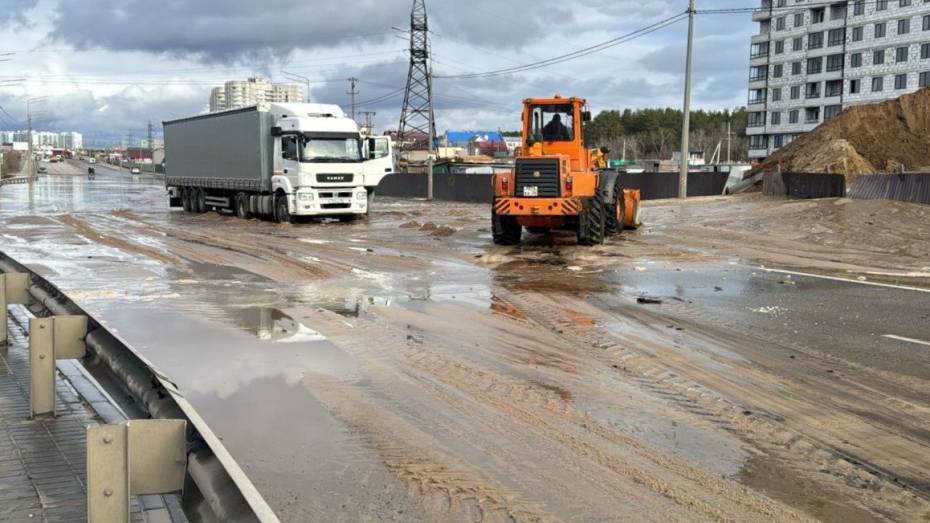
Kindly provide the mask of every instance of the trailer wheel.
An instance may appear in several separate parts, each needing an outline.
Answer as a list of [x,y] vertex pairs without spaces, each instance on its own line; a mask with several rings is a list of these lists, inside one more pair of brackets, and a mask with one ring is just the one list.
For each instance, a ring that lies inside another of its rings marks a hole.
[[520,242],[522,235],[522,226],[519,224],[514,216],[506,215],[498,215],[492,205],[492,234],[493,242],[498,245],[514,245]]
[[181,187],[180,190],[182,207],[185,212],[192,212],[191,189],[187,187]]
[[251,213],[249,210],[249,196],[241,192],[236,195],[236,213],[239,218],[244,219],[248,219],[251,217]]
[[193,189],[192,204],[193,209],[194,207],[194,212],[198,213],[202,213],[206,212],[205,192],[202,187]]
[[606,221],[605,210],[605,206],[601,198],[600,192],[596,191],[594,196],[583,200],[582,212],[579,216],[577,234],[577,241],[579,245],[591,246],[604,243],[604,236]]
[[279,223],[291,223],[291,218],[288,207],[287,196],[282,194],[278,196],[275,201],[275,213],[274,211],[275,220]]

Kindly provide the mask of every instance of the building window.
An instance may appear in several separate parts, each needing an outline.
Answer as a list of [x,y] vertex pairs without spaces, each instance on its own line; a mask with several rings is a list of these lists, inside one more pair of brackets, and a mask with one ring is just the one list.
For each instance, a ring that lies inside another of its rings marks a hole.
[[781,101],[782,97],[782,88],[778,87],[780,88],[773,88],[772,91],[772,95],[771,100],[774,102]]
[[779,148],[783,146],[783,135],[774,135],[773,138],[773,145],[775,148]]
[[926,43],[921,45],[921,59],[926,59],[930,58],[930,43]]
[[747,127],[760,127],[765,125],[765,112],[752,112],[748,114]]
[[816,123],[820,121],[820,107],[809,107],[805,109],[805,123]]
[[784,16],[776,18],[776,31],[780,31],[785,29],[785,17]]
[[771,125],[780,125],[780,112],[772,112],[771,115],[771,122],[770,120]]
[[801,37],[797,37],[792,39],[792,50],[795,51],[801,51],[803,48],[803,41]]
[[777,3],[777,7],[781,8],[786,7],[787,3],[787,0],[778,0]]
[[782,54],[784,51],[784,42],[785,41],[781,40],[775,42],[775,54]]
[[879,92],[883,90],[883,77],[873,77],[871,83],[871,92]]
[[930,83],[930,72],[923,72],[919,73],[919,87],[927,87]]
[[793,62],[792,65],[792,75],[796,76],[801,74],[801,62]]
[[806,84],[805,91],[805,97],[809,99],[814,98],[820,98],[820,82],[811,82]]
[[837,29],[831,29],[828,33],[828,46],[838,46],[843,44],[845,40],[845,28],[839,28]]
[[773,72],[772,76],[775,78],[781,78],[783,75],[783,65],[781,64],[777,64],[773,66]]
[[850,64],[851,68],[856,68],[861,67],[862,63],[862,54],[858,52],[850,55]]
[[818,32],[816,33],[810,33],[808,36],[808,49],[817,49],[823,47],[823,32]]
[[877,50],[873,52],[873,59],[872,61],[873,65],[880,65],[884,63],[885,54],[885,50]]
[[842,19],[846,17],[847,9],[845,5],[835,5],[830,7],[830,20],[837,20]]
[[794,100],[795,99],[799,99],[800,97],[800,86],[791,86],[790,91],[790,98]]
[[896,75],[895,74],[894,87],[896,90],[905,89],[907,88],[907,74],[900,74]]
[[904,19],[897,20],[897,34],[902,35],[900,34],[905,34],[909,33],[910,27],[910,21],[909,17]]
[[852,79],[849,83],[849,90],[850,94],[858,94],[860,91],[860,80],[858,79]]
[[765,149],[767,146],[766,135],[749,135],[749,149]]
[[833,97],[842,95],[843,85],[843,80],[834,80],[825,82],[824,89],[825,93],[825,97]]
[[843,69],[844,61],[844,55],[840,54],[835,54],[827,57],[826,64],[826,71],[830,72],[834,71],[838,71]]
[[897,63],[907,62],[908,56],[908,47],[898,47],[895,51],[895,59]]
[[802,27],[804,24],[804,17],[803,13],[799,13],[794,15],[794,27]]
[[865,2],[864,0],[857,0],[854,5],[854,10],[853,12],[854,16],[862,15],[864,14]]
[[911,0],[899,0],[899,7],[904,8],[902,7],[907,7],[911,5]]
[[860,26],[858,27],[854,27],[852,31],[852,41],[856,42],[864,40],[863,39],[863,28],[864,27]]
[[876,11],[882,11],[887,9],[887,4],[888,4],[887,0],[876,0]]
[[766,100],[766,90],[762,89],[752,89],[750,91],[749,104],[755,104],[764,103]]
[[789,112],[789,124],[797,124],[799,121],[799,111],[797,110],[793,110]]
[[766,79],[767,68],[764,66],[754,66],[750,68],[750,75],[749,82],[757,81]]
[[817,9],[811,9],[811,23],[813,24],[822,23],[824,20],[825,8],[819,8]]
[[842,105],[831,105],[824,107],[824,121],[827,121],[835,117],[840,113],[842,109]]
[[818,57],[814,58],[809,58],[807,61],[807,75],[817,74],[822,72],[822,57]]
[[763,43],[753,44],[751,47],[751,54],[750,58],[752,59],[767,56],[768,54],[769,45],[767,41]]
[[874,38],[884,38],[886,31],[886,24],[883,22],[879,23],[874,23]]

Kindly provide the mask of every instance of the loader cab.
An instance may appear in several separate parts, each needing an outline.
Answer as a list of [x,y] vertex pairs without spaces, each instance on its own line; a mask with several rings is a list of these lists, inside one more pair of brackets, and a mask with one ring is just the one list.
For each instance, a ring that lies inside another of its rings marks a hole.
[[552,99],[524,99],[523,124],[523,155],[531,157],[558,155],[566,155],[570,158],[572,171],[587,171],[591,165],[590,154],[584,143],[584,128],[590,119],[590,113],[586,108],[586,100],[578,98],[563,98],[557,95]]

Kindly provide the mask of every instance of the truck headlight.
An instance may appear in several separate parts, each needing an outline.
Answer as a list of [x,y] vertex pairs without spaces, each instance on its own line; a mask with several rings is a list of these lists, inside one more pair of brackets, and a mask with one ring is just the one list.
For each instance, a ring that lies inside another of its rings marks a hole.
[[298,197],[300,201],[312,201],[313,199],[313,193],[298,193]]
[[356,197],[358,201],[363,201],[367,200],[367,193],[361,192],[359,193],[357,193]]

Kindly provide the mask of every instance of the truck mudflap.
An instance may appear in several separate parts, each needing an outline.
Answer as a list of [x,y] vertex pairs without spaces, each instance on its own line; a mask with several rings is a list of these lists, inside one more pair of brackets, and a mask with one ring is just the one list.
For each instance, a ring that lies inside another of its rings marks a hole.
[[580,214],[582,209],[582,198],[529,198],[503,197],[496,200],[494,204],[495,212],[499,215],[511,215],[522,216],[526,215],[549,216],[575,216]]

